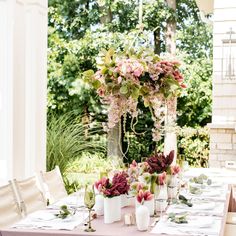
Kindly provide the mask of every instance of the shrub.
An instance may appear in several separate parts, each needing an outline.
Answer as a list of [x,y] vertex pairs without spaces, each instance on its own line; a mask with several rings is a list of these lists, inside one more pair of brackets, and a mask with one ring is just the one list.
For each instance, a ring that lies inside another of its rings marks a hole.
[[209,131],[207,127],[201,127],[195,128],[187,127],[183,127],[179,130],[178,139],[178,159],[180,160],[184,160],[188,161],[189,165],[196,167],[208,167],[209,151]]

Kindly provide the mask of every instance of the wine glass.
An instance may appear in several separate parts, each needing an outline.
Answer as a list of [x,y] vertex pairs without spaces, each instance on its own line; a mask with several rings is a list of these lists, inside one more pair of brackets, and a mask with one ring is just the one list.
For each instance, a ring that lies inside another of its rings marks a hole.
[[84,230],[87,232],[92,232],[97,231],[91,227],[91,211],[93,207],[95,204],[95,197],[94,186],[92,185],[86,185],[85,189],[84,202],[86,207],[87,207],[89,211],[89,215],[88,228]]

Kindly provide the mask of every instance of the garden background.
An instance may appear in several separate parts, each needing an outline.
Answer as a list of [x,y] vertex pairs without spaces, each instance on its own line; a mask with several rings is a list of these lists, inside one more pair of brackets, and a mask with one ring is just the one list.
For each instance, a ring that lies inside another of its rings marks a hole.
[[[212,26],[203,22],[198,9],[194,0],[178,0],[176,12],[168,6],[164,0],[151,0],[143,1],[142,32],[137,26],[139,22],[139,2],[135,0],[67,0],[63,1],[57,0],[49,0],[48,64],[48,116],[47,139],[47,170],[52,169],[55,165],[59,165],[69,191],[97,178],[98,174],[108,170],[115,164],[112,158],[107,157],[107,136],[102,127],[102,123],[107,121],[106,107],[102,105],[96,92],[91,86],[84,81],[83,72],[90,69],[96,70],[96,57],[102,49],[117,48],[121,49],[128,45],[137,44],[152,46],[157,55],[166,52],[165,33],[167,22],[171,20],[176,22],[176,36],[177,58],[182,61],[182,69],[187,87],[177,101],[178,147],[177,161],[186,160],[193,166],[207,166],[209,153],[209,135],[206,126],[211,120],[212,52]],[[126,126],[127,133],[124,137],[123,146],[125,148],[129,139],[130,146],[124,162],[128,163],[135,159],[139,161],[153,153],[154,146],[158,151],[163,149],[163,140],[156,144],[152,140],[151,132],[152,122],[150,114],[146,111],[145,115],[139,117],[136,130],[140,135],[135,134],[129,127],[129,117]]]

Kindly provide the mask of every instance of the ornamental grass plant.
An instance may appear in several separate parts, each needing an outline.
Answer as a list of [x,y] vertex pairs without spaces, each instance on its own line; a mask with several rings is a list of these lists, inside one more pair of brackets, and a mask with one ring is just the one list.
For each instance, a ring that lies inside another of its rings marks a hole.
[[106,144],[99,138],[101,133],[103,132],[101,127],[97,122],[96,124],[90,123],[82,123],[82,115],[76,116],[71,112],[59,116],[51,115],[49,116],[47,130],[47,171],[52,170],[57,164],[60,169],[63,176],[65,176],[68,164],[73,161],[81,157],[84,152],[92,153],[101,152],[106,152]]

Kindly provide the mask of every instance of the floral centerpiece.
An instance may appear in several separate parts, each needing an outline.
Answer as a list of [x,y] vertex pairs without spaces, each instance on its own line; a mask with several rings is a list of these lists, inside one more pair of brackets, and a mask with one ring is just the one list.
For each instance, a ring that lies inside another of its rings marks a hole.
[[146,190],[140,189],[138,193],[137,192],[136,201],[136,207],[140,207],[138,206],[142,205],[148,208],[149,214],[150,216],[154,215],[154,205],[155,207],[154,200],[154,195],[148,190]]
[[[153,193],[155,193],[157,185],[162,185],[166,182],[164,182],[166,173],[171,167],[169,166],[172,164],[174,157],[174,152],[173,150],[167,155],[162,154],[164,153],[158,153],[153,155],[148,158],[147,158],[146,162],[148,163],[148,171],[150,174],[150,191]],[[162,176],[161,173],[164,173]]]
[[149,201],[153,199],[153,194],[148,190],[144,190],[144,192],[141,188],[138,193],[136,198],[139,203],[142,204],[146,201]]
[[130,188],[130,185],[128,184],[127,177],[128,177],[127,173],[123,172],[117,172],[113,177],[111,182],[109,178],[104,177],[95,183],[95,185],[96,189],[106,197],[110,198],[116,196],[118,196],[122,194],[127,194]]
[[138,163],[134,160],[133,160],[129,167],[127,171],[128,176],[128,180],[130,184],[134,182],[136,182],[140,181],[140,176],[141,176],[145,173],[147,172],[148,168],[149,167],[147,162],[144,162]]
[[112,49],[100,54],[97,65],[98,69],[95,73],[91,70],[85,72],[84,75],[86,80],[94,86],[103,103],[108,104],[108,121],[107,128],[110,129],[120,122],[121,117],[129,113],[132,117],[134,119],[138,117],[138,111],[137,104],[141,98],[145,106],[150,108],[154,125],[152,132],[154,141],[158,141],[161,137],[162,123],[164,121],[165,113],[165,106],[167,106],[168,116],[175,113],[175,100],[174,98],[180,94],[181,89],[186,87],[183,77],[179,69],[180,63],[176,61],[170,61],[162,59],[150,50],[146,49],[138,51],[131,50],[120,53],[116,52]]
[[156,173],[158,174],[168,170],[168,169],[172,163],[174,158],[174,150],[173,150],[167,155],[162,154],[164,153],[158,153],[151,156],[152,157],[147,158],[146,162],[147,162],[149,167],[148,169],[150,174]]

